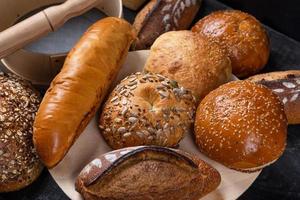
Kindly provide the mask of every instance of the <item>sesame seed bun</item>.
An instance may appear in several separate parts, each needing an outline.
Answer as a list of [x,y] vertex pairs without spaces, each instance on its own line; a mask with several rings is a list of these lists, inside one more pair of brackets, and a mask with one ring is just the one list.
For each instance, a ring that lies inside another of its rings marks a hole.
[[5,75],[0,72],[0,150],[0,192],[7,192],[19,190],[32,183],[40,174],[43,168],[43,166],[39,160],[33,145],[32,138],[32,126],[40,101],[40,95],[25,81],[20,79],[13,75]]
[[103,108],[100,119],[99,124],[103,137],[112,148],[116,149],[133,146],[144,145],[155,145],[171,147],[176,146],[183,137],[190,129],[194,119],[195,105],[195,99],[189,91],[181,87],[174,81],[172,81],[160,75],[149,73],[146,74],[138,72],[127,77],[115,88],[108,98]]
[[270,50],[269,38],[264,28],[256,18],[246,13],[236,10],[224,10],[211,13],[211,14],[198,21],[192,29],[192,31],[198,33],[203,36],[208,38],[213,41],[217,42],[227,53],[231,60],[233,73],[240,78],[247,77],[256,73],[262,69],[268,61]]
[[192,92],[197,99],[200,100],[212,90],[225,83],[231,79],[231,65],[230,60],[228,57],[218,44],[209,41],[205,38],[197,34],[190,31],[172,31],[163,34],[154,43],[151,48],[150,54],[145,65],[145,70],[154,73],[162,74],[170,79],[175,80],[181,85]]
[[279,158],[285,149],[287,133],[287,120],[284,111],[284,107],[278,96],[264,86],[253,83],[249,81],[234,81],[221,86],[207,95],[200,104],[197,110],[195,124],[195,136],[196,142],[200,150],[209,157],[217,161],[230,168],[246,172],[251,172],[256,171],[270,164]]

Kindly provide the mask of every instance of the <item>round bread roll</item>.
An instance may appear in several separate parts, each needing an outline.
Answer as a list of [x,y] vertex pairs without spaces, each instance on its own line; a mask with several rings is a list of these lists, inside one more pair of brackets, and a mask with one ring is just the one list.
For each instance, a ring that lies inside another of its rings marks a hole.
[[240,78],[247,77],[256,73],[264,67],[268,60],[270,51],[269,39],[265,30],[258,20],[246,13],[236,10],[225,10],[223,11],[218,11],[211,14],[198,21],[192,29],[193,32],[197,32],[213,41],[217,42],[227,53],[231,60],[233,73]]
[[195,99],[191,93],[182,87],[179,87],[177,83],[162,76],[150,73],[144,74],[138,72],[127,77],[113,90],[103,108],[100,118],[99,127],[104,138],[111,147],[115,149],[126,147],[142,145],[154,145],[171,147],[176,146],[183,137],[185,133],[189,132],[194,119],[195,105]]
[[181,85],[192,92],[196,96],[197,100],[201,99],[210,92],[210,91],[227,82],[231,79],[231,65],[230,60],[223,50],[215,43],[207,41],[208,40],[202,37],[197,34],[190,31],[172,31],[164,34],[159,37],[152,46],[151,49],[150,54],[145,66],[145,71],[161,74],[173,80],[175,80]]
[[201,151],[209,157],[217,161],[230,168],[241,171],[248,172],[254,172],[274,162],[280,157],[284,150],[286,145],[287,129],[287,120],[284,111],[284,107],[277,95],[264,86],[247,81],[235,81],[223,85],[206,96],[200,104],[197,110],[195,125],[195,136],[196,142]]
[[0,156],[0,192],[8,192],[18,190],[32,183],[40,174],[43,168],[42,164],[39,160],[33,145],[32,138],[32,127],[35,115],[37,111],[40,101],[40,96],[29,84],[13,75],[5,75],[1,72],[0,77]]

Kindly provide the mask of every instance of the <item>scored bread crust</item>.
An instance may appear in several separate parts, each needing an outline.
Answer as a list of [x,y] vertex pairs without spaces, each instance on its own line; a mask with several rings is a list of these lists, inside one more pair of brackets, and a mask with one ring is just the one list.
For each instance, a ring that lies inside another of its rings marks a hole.
[[30,184],[38,178],[43,168],[42,162],[40,162],[33,145],[32,138],[32,126],[41,98],[39,93],[26,81],[21,79],[14,75],[9,74],[7,75],[0,73],[0,130],[1,128],[0,137],[0,192],[9,192],[18,190],[23,188]]
[[[75,186],[77,191],[81,193],[86,200],[122,199],[135,200],[144,199],[174,199],[172,200],[186,199],[197,200],[217,188],[220,183],[221,178],[219,173],[213,167],[196,157],[181,150],[177,150],[153,146],[139,146],[126,148],[107,153],[98,157],[88,164],[81,172],[77,178]],[[171,176],[179,178],[174,182],[162,181],[168,178],[169,174],[164,166],[170,166],[169,170],[174,166],[182,169],[182,171],[177,171]],[[151,166],[157,171],[150,170],[146,168],[139,168],[138,164],[151,161]],[[122,169],[129,173],[122,179],[114,180],[115,177],[122,173]],[[141,176],[147,176],[147,180],[136,177],[134,181],[130,177],[134,178],[137,172]],[[107,186],[109,190],[105,187],[101,187],[101,181],[109,181]],[[119,182],[125,187],[120,187]],[[110,188],[109,182],[113,183]],[[190,181],[186,182],[188,176]],[[156,163],[161,161],[161,165]],[[134,190],[131,189],[134,184]],[[159,180],[160,184],[156,184]],[[113,194],[110,190],[114,190]]]
[[42,161],[48,168],[52,168],[60,162],[71,146],[89,122],[100,105],[112,82],[118,73],[126,57],[130,45],[134,37],[134,33],[130,24],[126,21],[118,18],[110,17],[98,21],[88,29],[68,55],[61,71],[52,82],[43,99],[36,117],[34,124],[34,144],[39,155]]
[[209,157],[217,161],[230,168],[241,171],[250,172],[261,169],[261,167],[271,163],[280,157],[284,151],[286,145],[287,129],[287,120],[284,111],[283,105],[277,95],[264,86],[253,83],[249,81],[235,81],[223,85],[210,93],[203,99],[198,108],[196,113],[195,128],[195,136],[196,142],[200,150]]
[[137,32],[137,40],[134,42],[133,47],[134,50],[148,49],[153,43],[157,37],[164,33],[168,31],[177,30],[183,30],[188,29],[192,22],[200,7],[201,0],[151,0],[137,15],[133,24],[133,25]]
[[196,96],[197,100],[200,100],[212,90],[218,87],[218,86],[227,82],[231,79],[231,65],[230,60],[223,50],[215,43],[207,41],[207,39],[197,34],[190,31],[171,31],[160,36],[151,47],[150,54],[145,65],[144,70],[149,72],[161,74],[172,80],[176,80],[181,85],[192,92]]
[[264,85],[270,89],[279,96],[283,103],[285,108],[285,112],[287,116],[289,124],[300,124],[300,70],[288,70],[286,71],[279,71],[262,74],[256,75],[248,78],[247,80]]
[[236,10],[223,10],[214,12],[201,19],[192,27],[192,31],[204,36],[213,41],[218,43],[227,53],[231,60],[233,74],[240,78],[251,76],[261,70],[266,64],[268,60],[270,52],[270,42],[267,33],[264,28],[256,18],[246,13]]

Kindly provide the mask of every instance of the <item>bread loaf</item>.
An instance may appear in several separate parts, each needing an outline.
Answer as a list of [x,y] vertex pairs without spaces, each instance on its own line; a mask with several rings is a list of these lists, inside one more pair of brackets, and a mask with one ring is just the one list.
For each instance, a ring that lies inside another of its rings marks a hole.
[[70,52],[61,71],[52,82],[43,99],[34,123],[34,144],[39,155],[44,164],[49,168],[54,167],[64,156],[94,115],[102,101],[125,59],[130,45],[134,37],[133,30],[130,24],[123,20],[118,18],[108,17],[97,22],[89,28],[72,50]]
[[86,166],[79,175],[76,182],[76,190],[82,194],[85,200],[106,200],[110,199],[119,200],[123,199],[130,200],[146,200],[150,199],[161,200],[197,200],[217,188],[220,183],[221,178],[219,173],[212,167],[200,159],[180,150],[151,146],[141,146],[122,149],[105,154],[95,159]]
[[168,31],[188,29],[200,7],[200,0],[151,0],[138,14],[135,19],[133,27],[137,30],[138,35],[133,47],[134,50],[146,49],[149,48],[158,36]]
[[38,109],[41,98],[38,92],[32,88],[32,86],[26,81],[21,79],[14,75],[5,75],[0,72],[0,192],[6,192],[15,191],[25,187],[37,179],[41,172],[43,167],[34,148],[32,140],[32,127],[35,115]]
[[271,89],[275,93],[279,96],[283,103],[285,108],[285,112],[287,116],[289,124],[300,124],[300,70],[289,70],[287,71],[283,71],[273,72],[262,74],[256,75],[248,78],[248,80],[261,84]]

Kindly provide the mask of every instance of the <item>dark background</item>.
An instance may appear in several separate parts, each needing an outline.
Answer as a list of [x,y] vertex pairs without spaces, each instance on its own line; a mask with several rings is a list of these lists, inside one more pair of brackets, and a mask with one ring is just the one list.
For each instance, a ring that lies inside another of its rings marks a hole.
[[235,9],[239,9],[248,12],[252,14],[265,24],[282,33],[296,40],[300,41],[300,0],[283,0],[285,1],[277,0],[219,0],[222,2],[230,6]]
[[[266,67],[263,71],[273,71],[293,69],[300,69],[300,34],[300,1],[296,0],[287,0],[283,1],[275,0],[221,0],[225,5],[215,0],[204,0],[200,11],[195,21],[215,10],[232,8],[239,9],[251,13],[265,24],[271,40],[271,52],[269,61]],[[283,156],[274,164],[265,168],[253,185],[238,199],[243,200],[295,200],[300,199],[300,125],[294,125],[288,127],[288,142],[286,150]],[[30,186],[18,192],[4,194],[0,194],[0,200],[66,200],[68,199],[53,180],[47,170],[44,170],[42,174],[36,182]],[[130,21],[134,20],[135,13],[125,9],[125,18]]]

